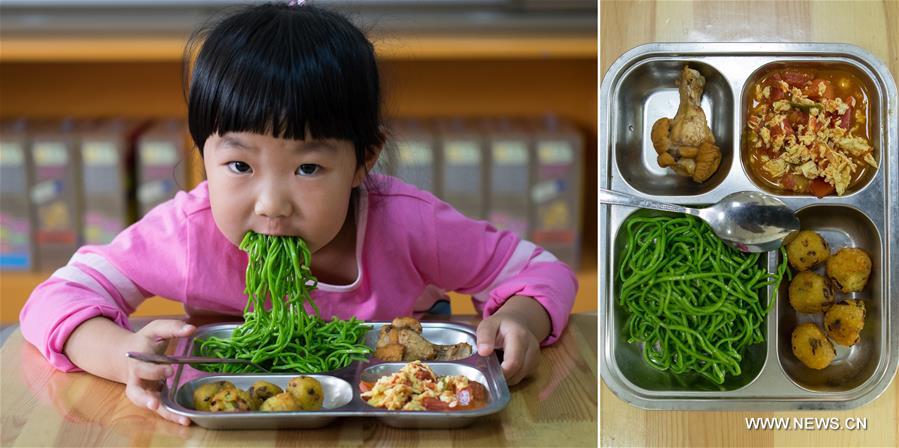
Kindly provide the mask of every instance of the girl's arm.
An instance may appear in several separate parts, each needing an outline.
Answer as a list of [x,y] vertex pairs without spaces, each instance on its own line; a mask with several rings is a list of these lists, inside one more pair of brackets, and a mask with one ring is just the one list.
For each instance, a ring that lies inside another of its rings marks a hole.
[[[179,193],[176,199],[158,206],[138,222],[121,233],[109,244],[101,246],[84,246],[77,251],[66,265],[55,272],[34,290],[20,313],[21,330],[25,339],[34,345],[55,368],[65,371],[74,371],[82,367],[78,362],[74,362],[65,354],[69,337],[87,321],[101,317],[107,319],[100,325],[114,324],[124,333],[109,334],[101,332],[103,336],[119,336],[130,332],[129,316],[147,297],[156,295],[182,301],[186,298],[188,241],[187,230],[189,221],[183,209],[187,194]],[[98,339],[93,341],[104,346],[118,342],[118,338]],[[94,335],[94,324],[81,330]],[[100,366],[106,370],[120,365],[114,360],[110,366]],[[77,345],[73,353],[81,353]],[[111,375],[100,375],[112,379]]]
[[128,359],[123,354],[129,351],[139,351],[130,347],[133,343],[130,338],[135,334],[118,325],[105,317],[94,317],[80,324],[71,334],[65,344],[63,352],[73,364],[90,373],[112,381],[123,383],[127,381],[128,368],[127,363]]
[[499,231],[485,222],[468,219],[444,203],[435,200],[432,232],[424,231],[425,241],[434,241],[432,272],[436,273],[435,284],[445,289],[472,295],[484,318],[477,328],[478,354],[488,356],[496,349],[503,349],[502,369],[510,385],[516,384],[536,371],[539,361],[540,346],[552,344],[559,339],[568,321],[577,289],[577,282],[572,270],[548,251],[507,231]]
[[154,411],[164,418],[183,425],[190,425],[189,419],[172,413],[160,406],[161,400],[160,392],[161,382],[174,373],[172,366],[146,363],[127,358],[124,354],[130,351],[163,353],[170,339],[177,337],[188,337],[195,331],[195,327],[178,320],[160,320],[152,321],[136,333],[124,329],[107,318],[95,317],[80,324],[71,334],[65,344],[64,353],[73,364],[90,373],[126,385],[126,396],[137,405]]
[[[499,313],[513,297],[527,298],[524,302],[516,301],[507,312],[523,318],[528,313],[527,324],[541,345],[549,345],[558,340],[567,324],[577,289],[577,280],[572,270],[548,251],[507,231],[499,231],[485,222],[469,219],[442,201],[434,199],[432,203],[433,218],[419,234],[418,240],[433,243],[431,250],[420,250],[424,255],[417,257],[416,265],[427,267],[430,274],[425,280],[443,289],[471,295],[485,319]],[[549,316],[549,330],[545,332],[542,319]]]

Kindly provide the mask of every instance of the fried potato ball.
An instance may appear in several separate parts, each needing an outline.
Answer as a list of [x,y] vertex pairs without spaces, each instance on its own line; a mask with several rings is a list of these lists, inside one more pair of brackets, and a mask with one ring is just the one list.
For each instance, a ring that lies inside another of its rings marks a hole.
[[222,387],[210,401],[210,411],[215,412],[244,412],[254,410],[253,401],[248,392],[235,387]]
[[259,410],[265,412],[301,411],[302,408],[294,396],[289,392],[282,392],[270,397],[263,402]]
[[218,381],[214,382],[206,383],[193,390],[193,399],[195,409],[201,411],[210,411],[210,402],[217,393],[224,388],[236,388],[233,383],[225,381]]
[[836,355],[836,351],[831,343],[817,325],[813,323],[805,323],[797,327],[792,334],[792,350],[795,356],[805,365],[810,368],[818,370],[823,369],[829,365]]
[[824,316],[824,324],[826,333],[835,343],[846,346],[851,346],[857,343],[860,337],[860,333],[863,329],[866,312],[864,303],[860,300],[847,300],[831,307]]
[[805,230],[799,232],[794,239],[787,244],[787,256],[790,264],[799,271],[805,271],[821,262],[827,260],[830,254],[830,250],[826,241],[817,233],[813,231]]
[[817,313],[825,311],[833,302],[833,294],[831,282],[827,278],[810,271],[802,271],[795,276],[789,286],[789,301],[792,307],[797,311],[805,313]]
[[257,408],[270,397],[282,393],[283,391],[280,387],[270,382],[259,380],[252,385],[248,390],[249,394],[256,404]]
[[300,405],[303,410],[316,410],[321,409],[324,396],[321,383],[314,378],[306,376],[300,376],[294,378],[289,381],[287,389],[294,397]]
[[872,263],[870,257],[863,250],[856,248],[843,248],[827,260],[826,270],[828,275],[842,291],[846,293],[862,291],[866,285],[872,269]]

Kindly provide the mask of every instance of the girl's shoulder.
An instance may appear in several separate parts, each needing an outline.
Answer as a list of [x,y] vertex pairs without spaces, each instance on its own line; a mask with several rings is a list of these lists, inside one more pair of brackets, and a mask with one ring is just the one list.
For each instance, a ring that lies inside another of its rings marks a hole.
[[406,209],[432,208],[443,203],[430,192],[421,189],[398,178],[381,174],[371,174],[367,187],[369,201],[373,207],[384,208],[394,211]]
[[177,192],[174,197],[154,207],[148,212],[133,226],[133,230],[147,231],[148,226],[156,229],[152,232],[165,231],[172,234],[179,234],[185,232],[187,228],[200,228],[201,232],[211,225],[214,226],[209,199],[207,184],[205,180],[191,190]]
[[384,226],[384,230],[388,233],[410,234],[416,238],[435,232],[439,229],[454,228],[466,228],[473,224],[477,225],[477,221],[467,217],[450,205],[429,192],[391,176],[381,175],[372,175],[373,184],[368,188],[368,204],[366,208],[369,222],[375,222]]
[[370,197],[383,198],[402,198],[404,197],[427,203],[432,203],[438,200],[431,192],[423,190],[413,185],[408,183],[397,177],[389,176],[385,174],[369,174],[369,180],[366,184]]
[[366,200],[360,211],[364,213],[362,218],[368,228],[377,234],[379,239],[388,240],[401,240],[416,239],[433,232],[436,213],[444,203],[429,192],[422,190],[395,177],[377,174],[372,174],[366,183]]
[[208,185],[206,181],[203,181],[190,191],[179,191],[173,200],[175,206],[183,211],[188,216],[201,212],[210,211],[211,208],[209,198]]

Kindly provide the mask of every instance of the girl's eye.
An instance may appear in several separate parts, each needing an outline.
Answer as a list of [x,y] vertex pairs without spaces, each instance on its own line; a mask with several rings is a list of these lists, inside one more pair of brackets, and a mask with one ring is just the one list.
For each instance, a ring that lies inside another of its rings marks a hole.
[[231,171],[238,174],[246,174],[252,172],[252,170],[250,166],[244,162],[238,161],[233,161],[228,163],[228,166]]
[[309,176],[313,175],[318,172],[320,166],[316,164],[302,164],[297,170],[297,174],[301,176]]

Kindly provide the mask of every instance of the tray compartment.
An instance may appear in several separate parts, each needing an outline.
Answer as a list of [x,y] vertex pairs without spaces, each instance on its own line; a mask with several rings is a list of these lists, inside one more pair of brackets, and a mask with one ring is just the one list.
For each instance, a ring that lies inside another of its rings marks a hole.
[[193,391],[198,387],[204,384],[217,381],[229,381],[242,390],[246,390],[259,380],[269,381],[285,390],[290,379],[299,376],[294,374],[282,375],[267,375],[254,374],[250,375],[214,375],[198,378],[188,381],[179,387],[173,396],[175,406],[185,415],[200,426],[212,429],[238,429],[315,428],[325,426],[337,418],[330,412],[346,408],[353,398],[353,390],[349,383],[343,379],[328,375],[307,375],[321,382],[324,398],[322,409],[317,411],[271,412],[258,411],[238,413],[219,413],[198,411],[194,408]]
[[[472,330],[455,324],[439,322],[424,322],[422,325],[422,337],[435,345],[450,345],[460,343],[468,343],[472,348],[472,355],[466,359],[470,359],[477,356],[476,334]],[[380,329],[385,323],[374,323],[371,330],[365,335],[365,344],[374,350],[376,346]],[[435,361],[422,360],[423,362],[430,363]],[[372,359],[376,359],[372,354]]]
[[[191,380],[181,386],[175,394],[176,403],[188,409],[195,409],[193,401],[193,391],[201,385],[218,381],[229,381],[242,390],[247,390],[257,381],[261,380],[271,382],[286,391],[288,382],[299,375],[290,374],[286,375],[215,375]],[[322,409],[327,410],[339,408],[348,404],[353,399],[353,389],[347,381],[330,375],[304,375],[317,379],[321,384],[324,397]],[[317,411],[296,411],[304,413]],[[274,415],[284,413],[265,413]]]
[[[844,247],[856,247],[864,250],[871,257],[872,271],[865,289],[858,293],[844,293],[835,288],[835,303],[847,299],[862,299],[866,307],[865,323],[859,342],[850,347],[834,344],[837,355],[831,365],[822,370],[814,370],[803,365],[792,352],[791,343],[792,332],[798,325],[808,322],[816,323],[823,331],[823,313],[810,314],[797,312],[790,304],[788,298],[789,282],[785,281],[781,284],[778,308],[778,359],[788,377],[802,388],[818,392],[843,392],[851,390],[871,379],[882,360],[883,342],[887,335],[884,309],[889,306],[882,289],[884,263],[881,234],[869,217],[858,209],[836,205],[814,205],[798,210],[802,230],[812,230],[818,233],[828,242],[832,254]],[[824,262],[811,270],[826,277]]]
[[[625,328],[628,311],[619,304],[618,297],[621,286],[621,280],[618,274],[621,268],[621,259],[619,255],[623,253],[628,236],[627,225],[630,219],[641,217],[676,216],[680,214],[643,209],[631,212],[618,228],[615,236],[614,251],[616,255],[612,273],[614,288],[614,326],[611,346],[614,353],[613,361],[617,370],[633,385],[646,390],[663,392],[686,391],[729,391],[739,389],[750,383],[762,372],[767,356],[767,346],[765,342],[750,345],[745,349],[741,363],[741,374],[737,376],[726,375],[724,384],[719,385],[712,382],[698,374],[676,374],[665,371],[660,371],[650,366],[642,357],[643,343],[628,343]],[[767,289],[759,293],[759,298],[763,306],[767,306]],[[767,257],[759,256],[758,267],[765,269],[767,265]],[[768,328],[764,322],[761,327]]]
[[[783,58],[766,64],[754,71],[743,85],[739,114],[740,118],[740,163],[747,177],[754,186],[761,190],[774,195],[816,198],[812,195],[795,193],[779,189],[756,175],[749,165],[749,152],[746,122],[749,115],[748,111],[752,104],[755,83],[768,73],[775,70],[788,68],[838,70],[852,75],[859,80],[868,100],[868,112],[866,118],[866,124],[871,144],[874,148],[873,156],[878,162],[878,170],[869,169],[859,182],[845,192],[843,196],[851,195],[867,188],[876,174],[883,166],[882,148],[883,136],[881,122],[883,116],[881,106],[883,93],[869,72],[845,59],[829,58],[820,58],[813,60],[796,58],[792,59]],[[826,198],[836,197],[834,193]]]
[[[451,362],[425,362],[434,372],[439,377],[454,375],[461,375],[466,377],[473,381],[477,381],[487,387],[489,395],[488,404],[493,401],[493,391],[491,390],[485,374],[480,370],[472,366]],[[408,363],[404,362],[392,362],[373,365],[362,370],[359,380],[373,383],[382,377],[391,375],[404,367]],[[422,411],[393,411],[396,412],[411,412],[416,414]],[[465,412],[467,411],[453,411],[453,413]]]
[[[415,411],[387,410],[371,406],[361,399],[357,380],[356,385],[356,395],[364,413],[374,415],[387,425],[399,428],[458,428],[470,425],[483,416],[497,412],[509,401],[509,393],[504,379],[496,375],[503,375],[498,365],[491,366],[480,363],[476,366],[454,362],[426,362],[438,377],[449,375],[463,375],[482,384],[487,388],[488,400],[485,406],[478,409],[441,412],[437,411]],[[381,377],[390,375],[400,370],[407,362],[375,364],[363,369],[359,376],[359,381],[375,382]]]
[[[610,105],[616,117],[613,121],[614,133],[617,137],[615,148],[615,162],[624,180],[641,193],[658,196],[694,196],[709,192],[722,183],[727,176],[733,161],[733,144],[735,137],[732,118],[735,112],[734,97],[728,80],[713,66],[697,60],[679,60],[659,58],[652,58],[640,62],[629,69],[620,81],[615,98]],[[677,112],[679,101],[677,82],[685,64],[698,71],[707,79],[701,104],[722,155],[721,164],[714,175],[701,184],[693,182],[690,178],[675,174],[672,169],[659,167],[656,154],[651,141],[651,129],[656,120],[665,117],[673,118]]]

